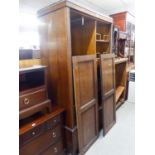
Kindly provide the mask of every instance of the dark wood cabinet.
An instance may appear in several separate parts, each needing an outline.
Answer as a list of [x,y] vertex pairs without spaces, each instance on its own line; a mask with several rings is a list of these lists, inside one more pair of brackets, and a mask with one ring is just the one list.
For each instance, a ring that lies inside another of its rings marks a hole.
[[97,74],[96,59],[96,55],[89,55],[85,56],[74,56],[73,59],[73,66],[74,84],[75,104],[76,108],[77,126],[78,130],[79,150],[80,154],[84,154],[87,150],[97,138],[98,136],[98,104],[97,99],[98,101],[97,94]]
[[[19,151],[20,155],[36,155],[49,154],[53,155],[61,153],[65,152],[64,151],[64,144],[63,125],[63,112],[64,110],[59,108],[59,109],[54,110],[52,113],[48,114],[36,114],[35,119],[33,119],[27,118],[27,122],[26,120],[21,120],[24,121],[20,124],[22,124],[20,127],[20,149]],[[25,121],[26,123],[23,122]]]
[[100,58],[100,63],[101,81],[101,100],[102,112],[103,130],[103,134],[105,135],[112,127],[115,123],[116,121],[115,104],[115,72],[114,55],[112,54],[107,54],[103,55],[103,53]]

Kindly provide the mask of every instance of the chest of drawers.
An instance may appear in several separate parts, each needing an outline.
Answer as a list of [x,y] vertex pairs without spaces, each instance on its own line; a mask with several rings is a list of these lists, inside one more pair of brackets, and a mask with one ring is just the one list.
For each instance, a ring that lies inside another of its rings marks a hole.
[[20,133],[19,137],[20,145],[20,155],[57,155],[64,154],[64,147],[63,128],[63,112],[64,110],[60,108],[57,108],[57,109],[48,114],[41,116],[40,116],[32,121],[31,121],[25,125],[22,125],[20,128]]

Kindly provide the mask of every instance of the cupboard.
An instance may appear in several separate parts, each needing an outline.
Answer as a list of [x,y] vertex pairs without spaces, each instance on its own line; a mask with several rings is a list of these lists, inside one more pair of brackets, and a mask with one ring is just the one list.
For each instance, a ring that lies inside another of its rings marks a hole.
[[112,18],[106,16],[75,3],[68,1],[60,1],[38,11],[38,16],[41,22],[39,29],[40,37],[41,59],[42,64],[48,66],[48,87],[49,97],[56,106],[58,105],[64,107],[66,111],[65,124],[65,132],[67,151],[70,154],[75,154],[79,151],[80,154],[84,154],[92,144],[98,138],[98,128],[99,120],[98,122],[99,109],[102,109],[101,119],[102,124],[104,127],[104,134],[111,128],[115,121],[115,107],[114,102],[115,98],[114,75],[114,67],[113,56],[111,56],[111,42]]

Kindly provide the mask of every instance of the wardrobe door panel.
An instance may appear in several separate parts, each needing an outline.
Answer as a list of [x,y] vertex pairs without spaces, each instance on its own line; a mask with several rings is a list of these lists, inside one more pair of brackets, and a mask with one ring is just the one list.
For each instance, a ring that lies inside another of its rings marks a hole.
[[96,60],[96,56],[94,55],[87,55],[85,56],[74,56],[73,59],[73,65],[74,93],[76,110],[77,124],[78,132],[79,148],[79,152],[80,154],[84,154],[87,150],[97,138],[98,134],[98,127],[97,100],[97,77]]
[[115,102],[115,83],[114,79],[115,72],[114,55],[112,54],[102,54],[100,58],[101,66],[100,65],[101,73],[101,86],[102,94],[101,92],[102,100],[102,105],[103,115],[102,113],[103,119],[102,117],[103,123],[103,134],[105,135],[112,127],[115,123],[116,119]]
[[104,111],[103,116],[104,114],[103,118],[104,116],[104,133],[107,133],[111,128],[114,124],[115,122],[115,112],[114,99],[114,95],[110,95],[107,99],[105,99],[103,106]]

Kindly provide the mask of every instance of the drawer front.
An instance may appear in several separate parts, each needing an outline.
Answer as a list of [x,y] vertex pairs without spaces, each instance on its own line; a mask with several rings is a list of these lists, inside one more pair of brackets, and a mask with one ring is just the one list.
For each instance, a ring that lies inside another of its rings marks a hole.
[[47,128],[50,129],[51,129],[59,123],[61,122],[61,115],[59,115],[55,117],[48,121],[47,122]]
[[53,130],[49,130],[34,139],[28,143],[24,145],[20,148],[20,155],[37,155],[41,152],[46,149],[51,145],[55,143],[57,141],[62,137],[62,129],[60,125],[56,126]]
[[44,152],[39,155],[62,155],[63,153],[63,147],[64,149],[63,143],[64,142],[60,141],[59,142],[50,147]]
[[19,101],[19,108],[20,110],[26,108],[30,107],[31,106],[35,105],[46,100],[47,98],[47,94],[46,89],[41,89],[37,91],[32,93],[29,93],[25,95],[20,96]]
[[45,128],[45,125],[43,124],[41,125],[40,125],[36,127],[35,127],[21,136],[20,137],[20,143],[24,144],[25,143],[30,140],[31,140],[36,137],[40,135],[44,132]]

